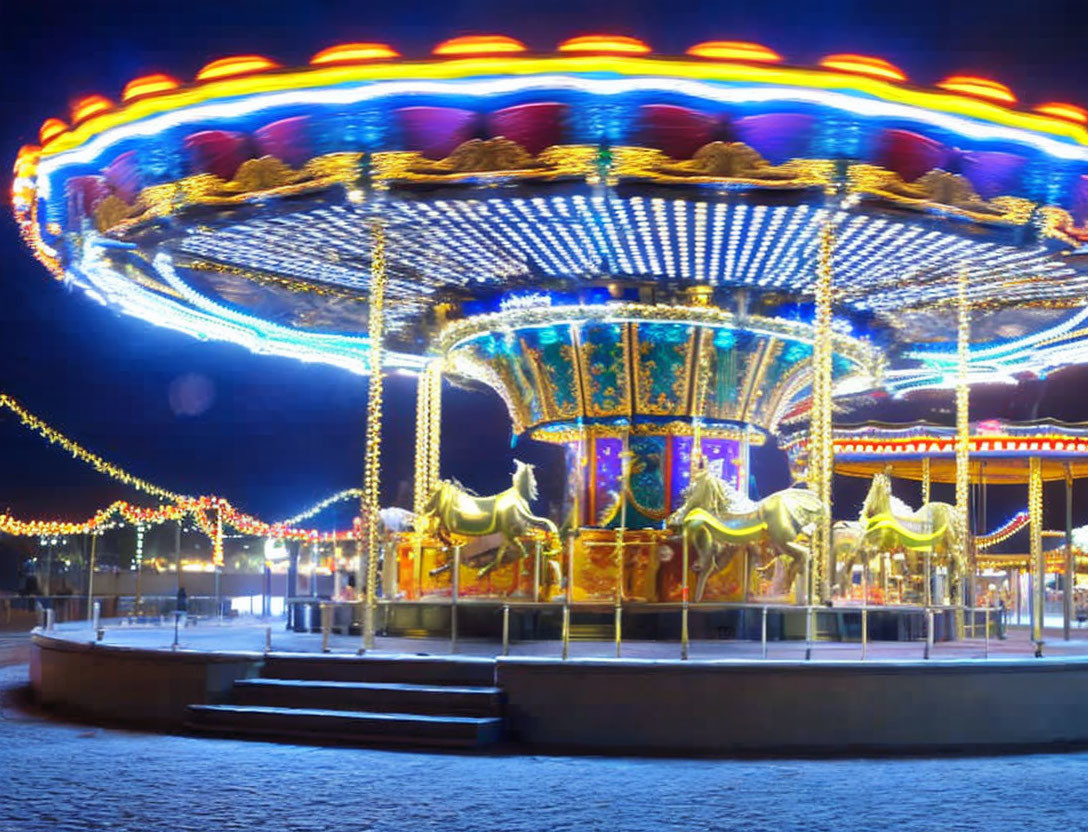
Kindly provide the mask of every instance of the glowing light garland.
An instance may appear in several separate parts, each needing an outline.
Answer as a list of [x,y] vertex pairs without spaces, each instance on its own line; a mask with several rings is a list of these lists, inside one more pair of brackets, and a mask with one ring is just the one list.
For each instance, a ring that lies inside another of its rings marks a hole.
[[302,512],[280,521],[277,525],[286,526],[294,526],[316,516],[333,505],[351,499],[357,499],[362,496],[362,489],[356,488],[349,488],[336,493],[320,501]]
[[197,498],[183,497],[172,503],[152,508],[137,506],[125,501],[117,501],[84,520],[78,521],[55,520],[22,520],[5,513],[0,514],[0,532],[20,536],[50,536],[98,533],[113,526],[119,519],[129,524],[144,527],[190,517],[210,539],[220,541],[218,551],[221,555],[221,543],[224,527],[230,527],[243,535],[310,542],[342,541],[353,539],[356,531],[321,532],[314,529],[292,528],[282,523],[270,524],[239,511],[223,498],[206,496]]
[[[21,424],[52,444],[57,445],[77,459],[93,467],[96,471],[146,494],[168,500],[171,504],[152,509],[135,506],[123,501],[117,502],[84,521],[37,520],[21,521],[7,515],[0,515],[0,531],[18,535],[67,534],[88,533],[102,528],[118,515],[131,523],[150,525],[190,515],[210,537],[215,537],[215,528],[220,522],[246,535],[310,541],[351,539],[356,535],[354,530],[329,533],[311,529],[293,527],[317,514],[334,503],[361,494],[360,489],[349,489],[329,497],[296,516],[274,523],[268,523],[235,509],[226,499],[212,496],[192,497],[179,494],[144,480],[109,462],[56,430],[6,394],[0,394],[0,409],[6,409],[18,418]],[[206,515],[214,510],[219,518],[213,522]]]
[[13,413],[24,426],[37,433],[51,444],[58,445],[75,458],[88,464],[96,470],[143,493],[177,502],[191,499],[148,482],[107,461],[66,437],[20,405],[17,401],[5,394],[0,394],[0,409],[6,409]]

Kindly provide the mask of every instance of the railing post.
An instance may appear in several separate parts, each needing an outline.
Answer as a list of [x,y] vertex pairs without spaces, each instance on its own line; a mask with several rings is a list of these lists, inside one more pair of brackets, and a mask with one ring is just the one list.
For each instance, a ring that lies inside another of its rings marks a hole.
[[689,542],[687,530],[685,528],[682,532],[682,604],[681,635],[681,657],[683,661],[689,659],[689,590],[688,579],[689,557]]
[[768,614],[768,609],[765,605],[762,607],[761,626],[761,650],[763,659],[767,658],[768,649],[767,636]]
[[533,582],[533,592],[532,599],[535,603],[540,600],[541,577],[541,564],[542,540],[535,540],[534,553]]
[[562,659],[566,661],[569,657],[570,627],[570,607],[569,602],[565,599],[562,614]]
[[566,583],[564,597],[562,632],[562,659],[565,660],[569,658],[570,625],[571,604],[573,599],[574,557],[574,546],[575,534],[572,533],[567,541],[566,566]]
[[867,658],[867,644],[868,640],[867,635],[867,615],[868,611],[867,606],[863,606],[861,612],[861,657],[863,661]]
[[619,597],[617,597],[614,612],[614,629],[615,651],[615,658],[621,658],[622,607]]
[[458,628],[458,618],[459,578],[461,555],[461,546],[456,544],[453,548],[453,571],[452,576],[450,618],[451,645],[450,647],[451,653],[455,653],[457,648]]
[[509,630],[510,608],[509,603],[504,603],[503,608],[502,635],[502,656],[509,656]]
[[924,651],[924,658],[928,660],[931,656],[934,642],[934,622],[933,611],[931,607],[926,607],[925,614],[926,636]]
[[990,608],[988,606],[984,608],[985,635],[984,654],[985,659],[989,657],[990,637]]
[[811,660],[813,648],[814,624],[814,607],[810,605],[806,605],[805,612],[806,619],[805,624],[806,643],[805,654],[805,660]]
[[322,653],[326,653],[330,652],[329,644],[331,631],[332,619],[332,608],[330,604],[324,602],[320,604],[321,630],[322,635],[321,646]]
[[[864,661],[867,657],[867,640],[868,587],[867,574],[868,560],[867,555],[863,552],[862,569],[862,600],[861,623],[861,659]],[[852,575],[851,577],[851,586],[852,584]]]

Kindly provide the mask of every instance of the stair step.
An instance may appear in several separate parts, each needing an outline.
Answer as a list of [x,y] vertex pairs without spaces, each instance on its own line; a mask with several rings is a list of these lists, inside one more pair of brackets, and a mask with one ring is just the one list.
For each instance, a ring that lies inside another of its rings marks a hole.
[[358,744],[460,747],[481,747],[498,741],[501,737],[502,720],[495,717],[447,716],[299,708],[223,705],[190,705],[187,710],[186,727],[197,731],[221,734],[240,734],[276,738]]
[[488,686],[423,685],[387,682],[362,682],[260,678],[235,681],[230,702],[237,705],[355,711],[468,716],[501,716],[502,694],[499,688]]
[[578,624],[572,623],[570,626],[570,639],[573,641],[609,641],[613,639],[615,634],[614,624]]
[[330,656],[307,654],[285,655],[281,654],[268,657],[260,674],[265,678],[300,680],[399,683],[426,685],[489,686],[494,684],[495,660],[487,658],[401,655],[376,657]]

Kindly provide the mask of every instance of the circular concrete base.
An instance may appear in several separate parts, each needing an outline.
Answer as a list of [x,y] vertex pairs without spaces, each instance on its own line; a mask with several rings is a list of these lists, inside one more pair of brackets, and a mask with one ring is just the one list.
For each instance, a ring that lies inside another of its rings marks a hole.
[[[504,694],[507,736],[526,747],[641,753],[898,753],[1005,750],[1088,744],[1088,655],[1037,659],[1027,657],[926,661],[919,659],[881,659],[866,661],[615,659],[532,657],[435,656],[425,661],[434,665],[489,662],[491,677]],[[202,650],[94,643],[85,627],[34,633],[31,660],[31,685],[42,703],[92,719],[180,727],[187,705],[224,702],[235,680],[258,676],[270,655],[282,666],[304,667],[307,678],[322,678],[322,668],[333,665],[342,677],[347,662],[420,662],[418,655],[386,653],[366,656],[214,650],[208,642]]]

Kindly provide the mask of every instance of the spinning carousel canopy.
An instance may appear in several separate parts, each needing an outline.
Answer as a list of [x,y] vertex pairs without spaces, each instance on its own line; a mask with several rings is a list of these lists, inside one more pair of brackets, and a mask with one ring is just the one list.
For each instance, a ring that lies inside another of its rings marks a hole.
[[972,371],[976,380],[1047,370],[1088,357],[1083,299],[1088,283],[1088,113],[1059,101],[1021,108],[1010,89],[987,79],[952,77],[931,88],[912,86],[898,67],[868,56],[830,55],[816,68],[785,67],[772,49],[728,42],[699,43],[683,57],[660,57],[630,38],[574,38],[552,55],[532,55],[516,39],[497,37],[454,38],[425,60],[404,59],[384,44],[350,44],[321,51],[305,69],[286,69],[259,55],[213,61],[188,84],[161,73],[130,81],[118,102],[97,95],[78,102],[68,122],[53,117],[17,156],[13,203],[24,237],[47,268],[98,300],[153,322],[199,335],[367,372],[369,348],[366,336],[373,224],[387,231],[389,366],[418,369],[443,325],[473,315],[472,305],[534,289],[575,294],[610,285],[670,304],[694,286],[707,302],[738,313],[808,321],[821,228],[835,227],[834,280],[838,331],[886,349],[891,363],[882,381],[895,391],[945,383],[956,356],[948,344],[957,277],[967,272],[975,321]]

